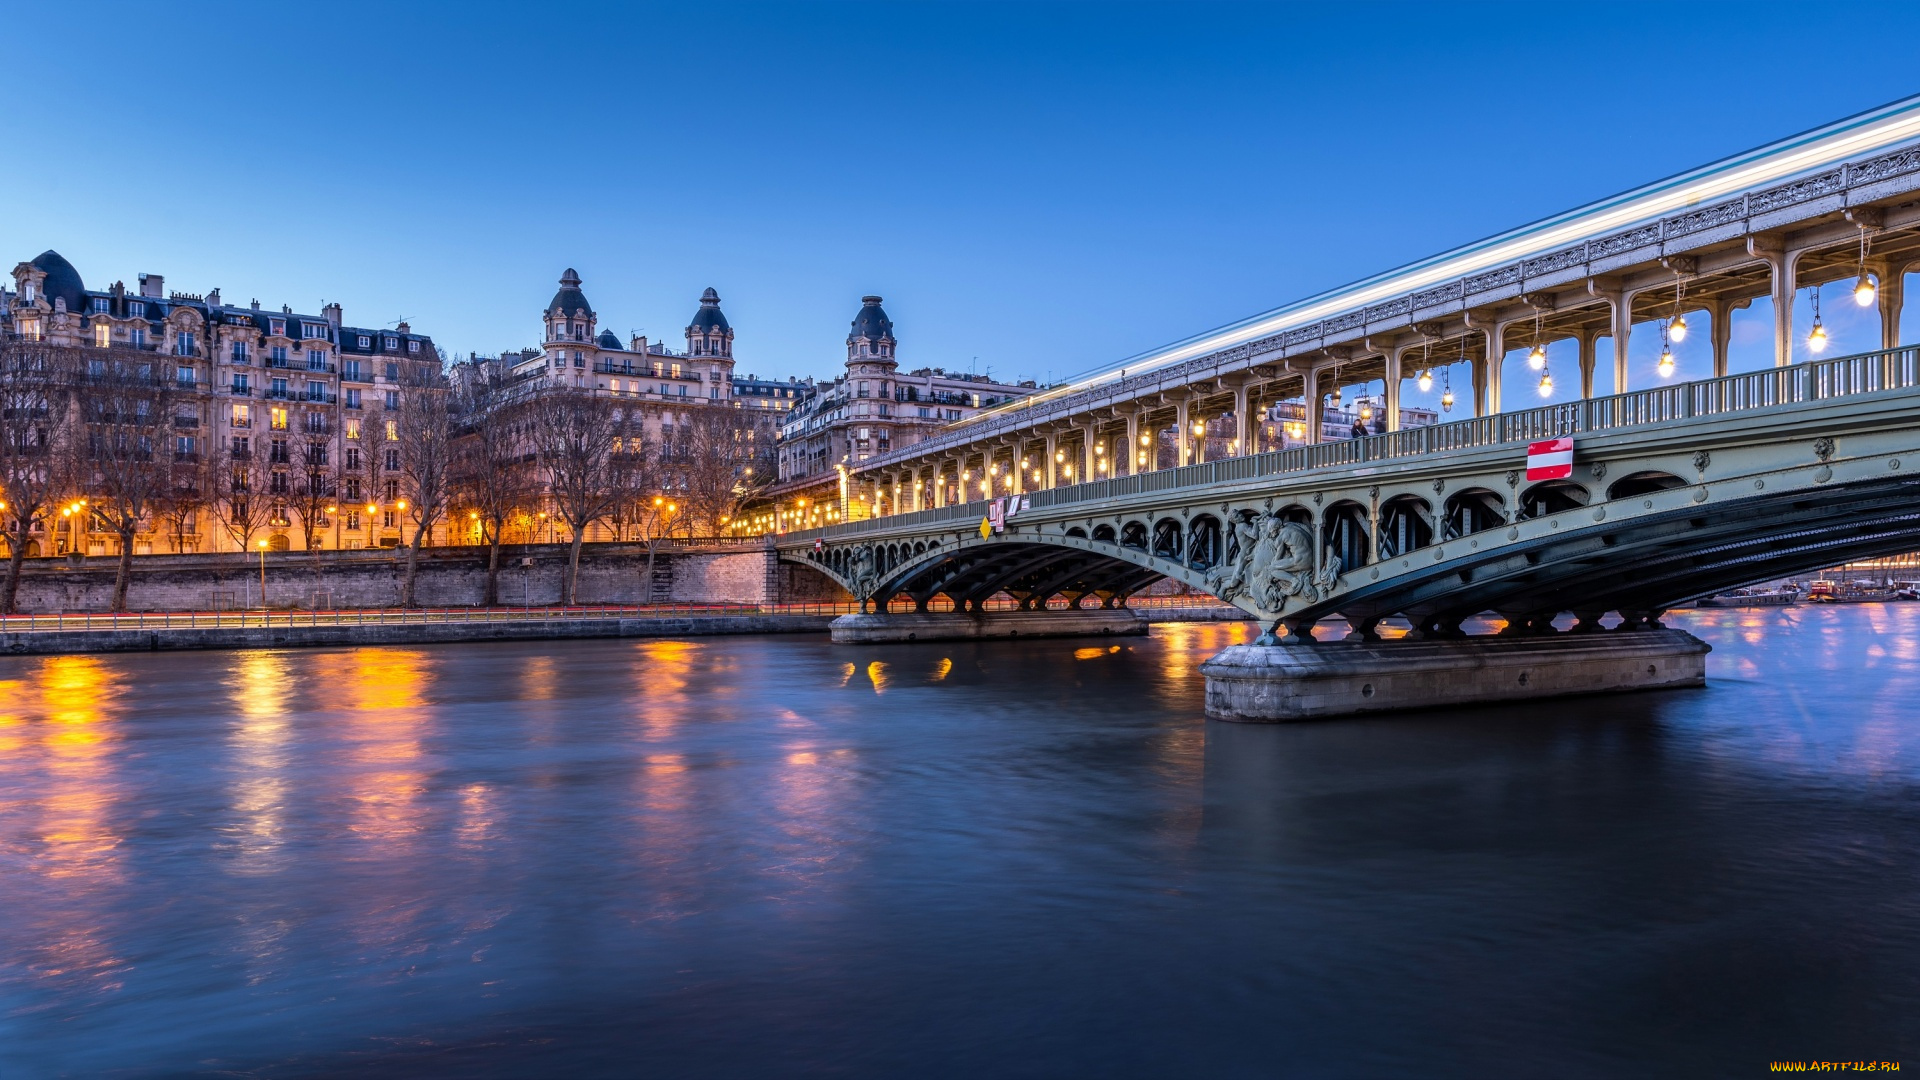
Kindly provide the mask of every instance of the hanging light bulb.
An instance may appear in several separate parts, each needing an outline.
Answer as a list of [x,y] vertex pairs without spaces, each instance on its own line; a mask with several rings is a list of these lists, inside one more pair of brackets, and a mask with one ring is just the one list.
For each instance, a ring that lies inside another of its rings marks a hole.
[[1422,369],[1418,375],[1418,384],[1420,391],[1424,393],[1430,391],[1432,384],[1432,379],[1430,370]]
[[1668,332],[1671,340],[1677,342],[1684,340],[1688,330],[1688,326],[1683,315],[1676,314],[1669,324]]
[[1658,363],[1659,374],[1664,378],[1670,377],[1674,374],[1676,363],[1670,347],[1664,347]]
[[1538,391],[1541,397],[1551,397],[1553,390],[1553,383],[1550,372],[1543,372],[1538,385]]
[[1372,419],[1374,412],[1370,398],[1362,398],[1359,413],[1360,417],[1364,421]]
[[1543,345],[1536,342],[1526,358],[1531,369],[1538,371],[1544,370],[1547,361],[1547,357]]
[[1864,272],[1860,275],[1853,294],[1857,304],[1862,307],[1867,307],[1874,304],[1877,292],[1875,285]]
[[1810,351],[1817,353],[1824,349],[1828,341],[1828,336],[1817,314],[1807,341],[1808,347]]
[[1448,388],[1443,392],[1441,400],[1442,406],[1444,411],[1450,411],[1454,403],[1454,396],[1452,391]]

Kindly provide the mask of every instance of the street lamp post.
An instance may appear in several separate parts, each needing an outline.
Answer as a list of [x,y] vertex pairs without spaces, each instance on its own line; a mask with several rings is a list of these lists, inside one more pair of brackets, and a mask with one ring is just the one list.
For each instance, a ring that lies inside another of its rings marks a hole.
[[268,541],[264,538],[257,541],[257,547],[259,552],[260,574],[260,583],[262,595],[262,609],[265,613],[268,609],[266,583],[266,575],[265,556],[268,545]]

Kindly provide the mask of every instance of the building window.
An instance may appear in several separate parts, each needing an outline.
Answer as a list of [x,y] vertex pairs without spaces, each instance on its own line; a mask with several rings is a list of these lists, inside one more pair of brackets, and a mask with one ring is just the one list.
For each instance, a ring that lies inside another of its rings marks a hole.
[[387,420],[385,423],[385,437],[387,441],[397,441],[397,422],[393,420]]
[[[357,532],[361,530],[361,520],[358,511],[352,511],[347,514],[345,526],[346,531]],[[349,497],[357,499],[357,495]]]
[[277,366],[285,366],[289,358],[289,352],[288,347],[277,345],[270,347],[270,360]]
[[371,339],[369,335],[358,335],[357,340],[357,344],[360,349],[369,349],[371,346]]
[[148,330],[144,327],[136,327],[129,330],[129,344],[136,348],[146,348]]
[[[250,439],[246,436],[233,436],[231,440],[231,454],[237,458],[245,458],[250,456]],[[244,491],[244,483],[239,488]]]
[[128,302],[127,308],[128,316],[136,318],[144,318],[146,314],[146,305],[142,302],[138,301]]
[[349,440],[359,440],[361,428],[359,419],[351,418],[345,421],[345,437]]
[[236,428],[247,428],[251,427],[250,410],[250,404],[235,404],[231,406],[230,425]]
[[95,344],[99,347],[104,348],[109,347],[111,343],[111,326],[104,322],[94,324],[94,331]]
[[398,392],[390,390],[385,392],[384,399],[385,408],[392,410],[396,410],[400,407],[399,396]]
[[99,314],[103,314],[109,311],[110,303],[110,299],[106,297],[94,297],[90,299],[89,309],[92,313]]
[[283,407],[276,407],[271,409],[270,418],[270,429],[280,431],[288,430],[288,410]]
[[246,342],[233,342],[231,348],[231,362],[238,365],[246,365],[249,361],[249,348]]
[[183,389],[193,389],[195,384],[195,369],[189,365],[182,365],[177,367],[177,385]]
[[38,341],[42,339],[40,325],[37,320],[30,320],[22,319],[19,324],[21,336],[28,341]]
[[183,436],[176,436],[176,448],[175,452],[176,460],[191,460],[196,454],[196,438],[192,436]]
[[309,443],[305,464],[312,466],[325,466],[328,462],[328,445],[323,442]]
[[398,381],[399,377],[399,368],[397,363],[388,361],[385,365],[385,377],[390,381]]
[[682,378],[682,367],[678,364],[673,364],[670,369],[672,378]]
[[[384,489],[386,501],[391,502],[397,501],[398,497],[398,480],[390,480],[385,481]],[[391,518],[389,518],[389,526],[391,526]]]
[[398,340],[393,337],[386,337],[384,340],[384,349],[390,351],[397,350],[398,346]]
[[417,354],[420,350],[420,342],[416,340],[410,340],[408,343],[408,352]]
[[400,455],[397,449],[390,448],[385,451],[385,469],[389,472],[398,472],[400,469]]
[[275,378],[271,380],[269,391],[270,396],[284,399],[289,395],[288,380],[284,378]]
[[288,442],[283,439],[273,439],[270,445],[270,461],[274,463],[287,463],[289,459]]
[[310,401],[321,402],[325,401],[325,383],[309,380],[306,385],[306,400]]
[[345,404],[346,408],[356,410],[362,408],[361,397],[361,391],[356,388],[349,388],[345,390],[346,403]]
[[326,332],[324,327],[318,324],[303,324],[303,337],[308,339],[323,338]]
[[[392,529],[397,527],[397,519],[395,511],[390,510],[382,511],[383,515],[383,524],[385,528]],[[389,500],[394,497],[391,491],[389,493]]]
[[[357,502],[361,497],[361,482],[359,476],[348,476],[344,483],[344,496],[348,502]],[[346,467],[350,469],[357,468],[357,452],[349,447],[346,453]]]
[[326,352],[319,350],[308,349],[306,353],[307,369],[311,371],[324,371],[326,367]]
[[36,286],[31,282],[27,282],[22,284],[22,302],[27,303],[33,303],[36,297]]

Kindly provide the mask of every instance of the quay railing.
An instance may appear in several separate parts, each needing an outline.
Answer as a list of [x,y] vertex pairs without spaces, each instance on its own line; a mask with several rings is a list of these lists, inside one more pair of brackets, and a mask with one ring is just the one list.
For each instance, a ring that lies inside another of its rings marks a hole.
[[[1029,492],[1032,509],[1291,474],[1637,427],[1920,387],[1920,344],[1891,349],[1419,427],[1365,437],[1242,456]],[[975,501],[781,534],[775,539],[782,545],[960,520],[976,521],[987,514],[989,501]]]

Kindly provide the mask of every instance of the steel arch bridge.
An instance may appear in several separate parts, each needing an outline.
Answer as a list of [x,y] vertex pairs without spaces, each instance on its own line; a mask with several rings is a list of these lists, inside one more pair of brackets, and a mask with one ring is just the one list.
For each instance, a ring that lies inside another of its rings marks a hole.
[[[1920,545],[1920,349],[1909,347],[1043,491],[997,535],[981,536],[985,502],[878,518],[778,537],[779,558],[818,569],[879,610],[902,597],[922,611],[938,596],[967,611],[1002,593],[1032,611],[1058,596],[1111,608],[1162,577],[1181,581],[1304,638],[1319,619],[1342,616],[1367,638],[1385,617],[1404,616],[1420,637],[1455,637],[1463,619],[1488,610],[1504,614],[1516,632],[1551,632],[1550,620],[1569,611],[1588,629],[1610,611],[1639,626],[1688,599]],[[1525,482],[1525,443],[1564,434],[1576,439],[1574,474],[1563,480]]]

